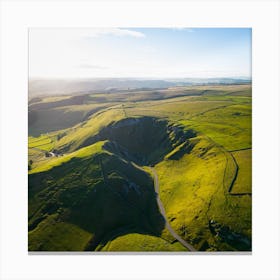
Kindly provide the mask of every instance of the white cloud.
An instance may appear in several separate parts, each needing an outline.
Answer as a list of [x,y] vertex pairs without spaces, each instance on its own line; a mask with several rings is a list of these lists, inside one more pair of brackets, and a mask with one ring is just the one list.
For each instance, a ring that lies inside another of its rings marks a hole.
[[103,29],[96,29],[94,32],[96,37],[97,37],[101,35],[113,35],[121,37],[126,36],[134,37],[139,38],[144,38],[145,36],[145,34],[141,32],[137,31],[130,30],[126,29],[114,28],[105,28]]
[[89,38],[93,37],[94,38],[109,35],[120,37],[127,37],[144,38],[145,34],[141,32],[132,30],[117,28],[100,28],[82,29],[76,28],[78,29],[62,29],[50,30],[52,33],[57,32],[65,39]]

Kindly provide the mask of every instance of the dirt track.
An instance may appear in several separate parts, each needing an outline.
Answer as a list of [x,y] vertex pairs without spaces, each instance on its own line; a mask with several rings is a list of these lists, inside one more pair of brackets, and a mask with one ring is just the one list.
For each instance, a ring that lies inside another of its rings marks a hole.
[[165,225],[168,230],[172,236],[186,248],[191,251],[197,251],[193,246],[188,243],[177,234],[173,229],[167,219],[164,207],[160,199],[159,192],[159,186],[158,177],[155,169],[151,167],[150,168],[151,172],[152,171],[154,179],[154,186],[157,197],[156,196],[158,206],[161,213],[165,221]]

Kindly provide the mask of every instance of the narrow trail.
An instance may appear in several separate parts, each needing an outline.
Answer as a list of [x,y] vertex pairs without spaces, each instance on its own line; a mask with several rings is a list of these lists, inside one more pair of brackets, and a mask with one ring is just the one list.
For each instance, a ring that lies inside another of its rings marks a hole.
[[153,174],[154,180],[154,186],[156,194],[156,198],[159,209],[165,221],[165,225],[168,230],[172,236],[186,248],[191,251],[197,251],[195,248],[179,236],[173,229],[167,219],[164,207],[161,200],[160,201],[159,190],[159,186],[158,177],[155,169],[151,167],[149,167]]

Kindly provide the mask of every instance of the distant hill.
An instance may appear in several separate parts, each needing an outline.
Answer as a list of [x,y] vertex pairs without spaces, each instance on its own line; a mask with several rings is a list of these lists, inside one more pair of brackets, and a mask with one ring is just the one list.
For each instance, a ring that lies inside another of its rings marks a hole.
[[104,91],[109,92],[119,90],[132,90],[138,88],[147,88],[151,89],[156,88],[167,88],[175,85],[175,83],[162,80],[143,80],[121,79],[94,79],[68,80],[29,80],[29,96],[46,95],[50,95],[69,94],[93,91]]
[[221,78],[199,79],[195,78],[173,79],[144,79],[118,78],[112,79],[106,79],[33,79],[29,79],[29,97],[49,95],[63,95],[68,94],[96,92],[96,91],[105,92],[115,92],[121,90],[148,89],[159,89],[177,86],[183,86],[205,84],[242,84],[251,83],[251,80],[246,78]]
[[225,78],[193,78],[173,79],[168,79],[167,81],[171,82],[176,83],[177,86],[181,84],[179,83],[182,83],[182,85],[190,84],[193,85],[212,84],[247,84],[251,83],[251,79],[247,77],[227,77]]

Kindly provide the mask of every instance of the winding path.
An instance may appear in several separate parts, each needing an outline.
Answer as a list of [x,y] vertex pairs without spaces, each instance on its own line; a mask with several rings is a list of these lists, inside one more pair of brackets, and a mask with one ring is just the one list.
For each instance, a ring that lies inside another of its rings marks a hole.
[[168,230],[172,236],[186,248],[191,251],[197,251],[195,248],[179,236],[173,229],[168,221],[167,217],[166,216],[165,210],[159,195],[159,186],[158,177],[155,169],[151,167],[149,167],[153,174],[154,180],[154,185],[156,196],[157,203],[160,211],[165,221],[165,225]]

